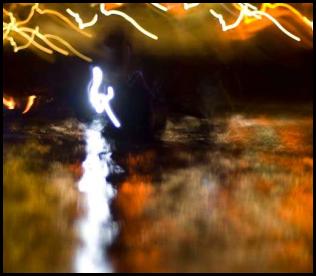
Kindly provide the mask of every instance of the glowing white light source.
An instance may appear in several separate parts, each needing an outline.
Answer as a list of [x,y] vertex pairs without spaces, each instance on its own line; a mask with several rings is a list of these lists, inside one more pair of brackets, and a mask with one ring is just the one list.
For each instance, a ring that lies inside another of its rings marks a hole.
[[103,75],[102,70],[98,67],[97,66],[93,68],[92,72],[93,74],[92,79],[92,83],[89,89],[89,98],[92,105],[99,114],[105,111],[115,127],[119,128],[121,125],[119,121],[114,114],[109,104],[110,100],[113,99],[114,95],[114,91],[112,87],[111,86],[107,88],[107,94],[100,93],[99,89],[101,85],[103,79]]

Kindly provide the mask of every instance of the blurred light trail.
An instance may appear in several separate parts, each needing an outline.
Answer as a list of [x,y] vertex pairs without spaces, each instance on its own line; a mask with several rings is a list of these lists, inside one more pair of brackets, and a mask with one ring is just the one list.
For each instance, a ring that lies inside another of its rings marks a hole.
[[90,102],[95,109],[97,113],[101,113],[105,110],[108,115],[108,116],[114,125],[114,126],[118,128],[122,125],[120,123],[114,114],[109,104],[110,100],[113,99],[114,95],[114,91],[112,87],[108,87],[107,90],[107,94],[99,93],[99,89],[102,83],[103,78],[103,74],[101,69],[97,66],[93,68],[92,73],[93,75],[91,84],[88,90]]
[[169,11],[168,10],[168,8],[158,3],[152,3],[150,4],[161,10],[165,12]]
[[114,165],[111,159],[111,152],[110,146],[102,136],[101,132],[104,127],[99,120],[94,120],[90,126],[86,127],[85,133],[86,145],[86,150],[87,156],[83,163],[84,173],[78,184],[78,189],[85,195],[85,203],[83,207],[86,209],[86,216],[80,220],[78,224],[80,235],[83,245],[79,250],[75,259],[75,271],[81,273],[92,272],[90,273],[107,272],[112,272],[111,264],[107,260],[104,251],[105,247],[110,245],[117,231],[116,224],[113,223],[110,211],[110,204],[111,200],[115,194],[115,189],[105,180],[110,171],[114,169]]
[[106,16],[115,15],[117,15],[122,17],[129,22],[137,29],[145,35],[155,40],[158,40],[158,37],[155,35],[149,32],[139,25],[134,19],[123,12],[122,11],[112,10],[110,11],[106,10],[105,5],[107,4],[100,4],[100,12]]
[[238,3],[238,4],[240,8],[240,13],[237,19],[233,24],[227,25],[222,15],[216,12],[212,9],[210,9],[210,13],[219,20],[220,25],[221,24],[223,32],[228,30],[233,29],[240,25],[240,23],[247,19],[246,17],[261,19],[261,15],[267,18],[278,27],[281,31],[294,40],[298,41],[302,40],[300,38],[291,33],[282,26],[274,17],[267,13],[261,10],[259,10],[254,6],[248,3]]
[[91,37],[91,35],[83,31],[82,31],[65,16],[61,14],[61,13],[51,9],[40,9],[39,7],[39,3],[34,3],[28,16],[26,19],[17,23],[18,26],[27,24],[33,18],[34,14],[35,11],[40,14],[42,15],[45,14],[50,14],[55,16],[62,20],[65,23],[70,27],[76,31],[77,31],[83,35],[88,36],[86,37]]
[[[11,12],[3,8],[3,14],[4,18],[3,23],[3,42],[8,41],[13,48],[15,53],[21,50],[29,48],[31,46],[33,46],[39,50],[48,54],[53,54],[55,51],[67,56],[71,53],[91,63],[92,59],[88,57],[79,52],[75,49],[67,42],[59,36],[50,34],[44,34],[39,31],[39,26],[32,28],[27,25],[31,20],[34,16],[35,12],[42,15],[47,14],[55,16],[61,20],[70,27],[75,30],[86,36],[90,37],[91,35],[84,32],[74,24],[66,17],[60,13],[54,10],[50,9],[39,9],[39,3],[32,4],[30,12],[25,20],[18,21],[16,16]],[[56,40],[61,44],[67,48],[65,49],[60,47],[55,44],[50,40]],[[26,43],[18,46],[16,40],[22,41],[26,41]],[[44,41],[45,47],[40,43]],[[40,41],[36,41],[37,37]]]
[[[262,3],[262,4],[259,11],[263,12],[267,12],[268,9],[273,9],[282,7],[283,8],[287,9],[300,18],[304,23],[312,28],[313,28],[313,26],[312,21],[307,18],[304,16],[296,9],[292,6],[286,3]],[[250,23],[256,19],[252,18],[246,18],[245,21],[246,24]]]
[[7,99],[4,97],[3,98],[3,105],[8,109],[13,110],[15,108],[16,104],[13,98],[11,97]]
[[189,9],[197,6],[201,4],[199,3],[184,3],[183,6],[184,4],[184,9],[186,10],[190,10]]
[[[70,19],[61,13],[53,9],[40,8],[39,3],[34,3],[26,4],[20,3],[7,9],[3,8],[3,43],[7,43],[12,46],[14,52],[30,48],[38,50],[47,54],[54,54],[54,51],[66,56],[73,54],[84,60],[91,62],[92,60],[75,49],[59,35],[47,34],[42,33],[41,26],[30,26],[35,14],[52,16],[60,20],[70,28],[87,37],[92,35],[82,30],[88,27],[93,27],[100,23],[100,17],[115,15],[122,17],[136,28],[140,32],[146,36],[154,40],[158,40],[158,36],[143,28],[135,19],[118,9],[128,5],[125,3],[94,3],[87,5],[87,9],[93,10],[97,7],[93,17],[90,21],[84,23],[80,14],[75,12],[69,7],[65,8],[65,12],[72,17]],[[304,25],[313,30],[313,20],[309,19],[294,7],[287,3],[260,3],[260,6],[255,4],[245,3],[214,3],[209,11],[219,22],[223,31],[247,28],[247,24],[258,22],[260,23],[249,31],[253,34],[267,26],[266,22],[260,20],[265,18],[275,25],[279,30],[292,39],[296,41],[301,41],[300,37],[287,30],[284,25],[279,22],[278,17],[300,20]],[[195,12],[190,10],[202,3],[147,3],[147,7],[152,6],[156,8],[170,16],[177,15],[181,15],[185,16],[189,11],[192,16]],[[218,11],[218,8],[225,9],[231,15],[237,18],[234,23],[227,24],[228,19],[224,18],[224,14]],[[20,20],[20,13],[28,9],[30,10],[28,14],[24,20]],[[129,7],[135,7],[135,5],[129,5]]]
[[23,112],[21,113],[23,114],[27,113],[31,108],[34,103],[34,101],[36,97],[35,95],[31,95],[33,96],[29,96],[28,99],[27,104]]
[[[3,96],[3,103],[4,107],[10,110],[12,110],[18,108],[22,105],[20,100],[16,100],[12,97],[9,97],[7,98]],[[28,112],[30,110],[34,103],[34,101],[37,96],[33,95],[29,96],[28,95],[27,102],[23,111],[22,114],[24,114]]]
[[108,87],[108,94],[104,97],[106,97],[105,100],[104,108],[109,117],[114,125],[118,128],[121,126],[120,122],[118,120],[115,116],[112,110],[109,105],[109,101],[114,97],[114,91],[112,87]]
[[210,13],[219,20],[220,25],[221,24],[223,32],[224,31],[225,31],[235,28],[241,23],[244,16],[244,10],[241,10],[239,15],[237,19],[233,24],[227,25],[222,15],[217,13],[212,9],[210,9]]
[[[299,37],[293,34],[283,27],[277,19],[266,11],[268,9],[282,8],[286,8],[294,14],[298,16],[303,22],[313,29],[313,21],[308,19],[304,16],[296,9],[292,6],[288,4],[284,3],[263,3],[259,9],[255,6],[249,3],[232,3],[232,6],[239,10],[239,15],[236,21],[233,24],[227,25],[222,15],[216,12],[212,9],[210,9],[210,13],[216,18],[218,19],[222,27],[222,30],[225,31],[236,28],[243,22],[248,24],[254,21],[262,19],[262,17],[266,17],[268,19],[279,28],[279,30],[294,40],[298,41],[302,40]],[[132,24],[140,31],[144,34],[154,39],[158,39],[158,37],[152,34],[145,30],[133,19],[121,11],[113,10],[117,7],[113,7],[110,12],[105,9],[105,5],[109,5],[111,4],[106,4],[102,3],[104,4],[100,4],[100,9],[103,14],[108,15],[114,14],[119,15],[123,17]],[[159,3],[149,3],[159,9],[165,12],[169,12],[170,8]],[[202,3],[183,3],[183,7],[185,11],[198,6]],[[227,10],[229,5],[230,4],[219,4]]]
[[73,17],[74,17],[76,21],[79,25],[79,28],[82,29],[93,26],[94,25],[95,25],[98,19],[98,15],[96,13],[94,16],[91,21],[84,23],[83,22],[80,16],[80,14],[74,12],[70,9],[68,9],[70,8],[66,9],[67,13],[68,13]]

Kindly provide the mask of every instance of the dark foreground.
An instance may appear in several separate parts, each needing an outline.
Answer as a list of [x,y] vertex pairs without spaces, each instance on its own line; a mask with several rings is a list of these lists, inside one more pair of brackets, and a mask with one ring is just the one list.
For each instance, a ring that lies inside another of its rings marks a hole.
[[[75,119],[39,124],[35,122],[22,123],[17,121],[4,122],[4,161],[3,165],[4,181],[4,272],[119,271],[142,272],[148,271],[197,272],[311,272],[313,252],[313,147],[312,106],[302,106],[243,108],[209,120],[190,117],[169,117],[166,128],[158,141],[145,145],[120,148],[101,136],[95,126],[80,123]],[[86,187],[80,187],[84,178]]]

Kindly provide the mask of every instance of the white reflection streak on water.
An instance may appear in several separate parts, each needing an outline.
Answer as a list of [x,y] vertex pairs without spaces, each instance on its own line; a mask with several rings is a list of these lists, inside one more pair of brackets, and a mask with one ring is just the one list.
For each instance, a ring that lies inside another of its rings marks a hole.
[[107,262],[104,249],[110,244],[114,237],[116,230],[113,223],[109,207],[110,202],[116,192],[111,185],[106,181],[106,177],[109,173],[113,165],[111,158],[110,146],[102,136],[101,131],[103,127],[102,123],[98,120],[94,120],[91,125],[85,129],[86,149],[87,156],[83,163],[84,173],[78,184],[79,189],[84,195],[84,207],[86,214],[79,222],[80,237],[83,243],[83,247],[80,247],[75,261],[75,271],[80,273],[89,272],[112,272],[111,264]]

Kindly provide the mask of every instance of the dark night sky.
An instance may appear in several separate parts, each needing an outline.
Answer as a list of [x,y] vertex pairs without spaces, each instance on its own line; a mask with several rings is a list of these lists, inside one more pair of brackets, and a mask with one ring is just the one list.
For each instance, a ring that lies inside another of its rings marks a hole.
[[[300,100],[312,100],[312,87],[313,51],[306,49],[290,52],[281,55],[277,52],[271,52],[260,58],[250,57],[246,48],[240,55],[228,62],[222,62],[213,56],[181,56],[159,57],[152,55],[133,55],[133,63],[128,73],[132,73],[134,69],[141,69],[149,83],[158,80],[168,84],[175,95],[177,90],[195,89],[189,85],[197,86],[203,77],[217,81],[219,78],[226,83],[230,89],[229,93],[234,97],[239,97],[243,95],[248,99],[260,97],[267,99]],[[85,89],[90,77],[90,64],[75,57],[65,57],[61,56],[52,64],[40,59],[31,52],[26,51],[13,54],[10,49],[6,49],[3,54],[4,82],[4,92],[15,95],[28,95],[37,89],[41,93],[51,93],[55,95],[68,92],[75,95],[79,93],[71,90],[81,91]],[[106,60],[99,59],[92,63],[109,67]],[[123,68],[124,64],[118,60],[116,68]]]

